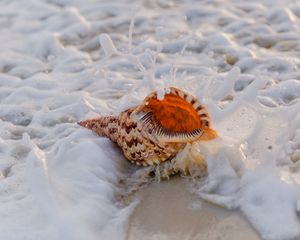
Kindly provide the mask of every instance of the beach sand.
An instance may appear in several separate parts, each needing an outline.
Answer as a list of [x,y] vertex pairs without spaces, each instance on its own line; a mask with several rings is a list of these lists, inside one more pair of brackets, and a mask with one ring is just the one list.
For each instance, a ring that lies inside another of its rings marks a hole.
[[200,200],[190,192],[187,180],[179,177],[175,177],[168,181],[157,182],[144,187],[138,194],[140,202],[130,219],[128,234],[128,240],[163,240],[167,239],[176,240],[194,240],[198,239],[213,240],[256,240],[261,239],[248,222],[239,211],[230,211],[215,205]]

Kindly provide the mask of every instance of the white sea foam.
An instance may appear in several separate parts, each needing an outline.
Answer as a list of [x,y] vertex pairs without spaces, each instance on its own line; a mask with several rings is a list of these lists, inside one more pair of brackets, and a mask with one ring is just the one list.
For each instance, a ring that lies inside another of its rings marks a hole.
[[[100,138],[76,125],[77,121],[101,115],[117,114],[141,102],[149,92],[160,89],[159,96],[162,100],[166,88],[174,86],[192,93],[207,107],[212,119],[212,124],[219,134],[221,139],[200,144],[201,149],[208,162],[209,176],[197,192],[200,197],[231,209],[240,209],[263,238],[272,240],[292,239],[300,236],[299,216],[300,188],[300,90],[298,69],[300,4],[291,0],[236,1],[232,2],[216,1],[201,3],[192,0],[184,1],[134,1],[128,2],[68,0],[39,1],[35,0],[22,1],[12,0],[0,3],[0,182],[0,220],[1,239],[126,239],[126,223],[135,203],[121,204],[119,197],[127,191],[119,181],[134,171],[124,159],[120,151],[106,139]],[[140,182],[147,180],[140,173]]]

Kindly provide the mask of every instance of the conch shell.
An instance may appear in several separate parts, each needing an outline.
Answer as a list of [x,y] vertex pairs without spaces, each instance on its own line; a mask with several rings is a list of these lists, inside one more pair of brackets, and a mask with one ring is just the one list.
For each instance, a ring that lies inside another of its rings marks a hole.
[[108,116],[79,122],[79,125],[90,129],[99,135],[108,137],[121,148],[126,158],[133,163],[145,166],[158,164],[172,159],[189,144],[199,141],[204,141],[213,139],[217,137],[217,133],[211,128],[210,118],[206,109],[196,98],[185,92],[174,87],[170,87],[162,99],[158,98],[158,93],[154,92],[147,96],[142,103],[134,108],[129,109],[123,112],[118,116]]

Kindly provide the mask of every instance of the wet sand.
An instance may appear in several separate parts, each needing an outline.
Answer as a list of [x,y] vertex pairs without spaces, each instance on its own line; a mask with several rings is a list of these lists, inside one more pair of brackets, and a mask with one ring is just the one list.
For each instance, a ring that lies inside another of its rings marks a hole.
[[240,212],[227,210],[209,203],[200,200],[188,191],[188,184],[185,179],[177,177],[170,180],[152,184],[143,188],[138,194],[141,201],[131,216],[127,240],[189,240],[230,240],[257,240],[261,239]]

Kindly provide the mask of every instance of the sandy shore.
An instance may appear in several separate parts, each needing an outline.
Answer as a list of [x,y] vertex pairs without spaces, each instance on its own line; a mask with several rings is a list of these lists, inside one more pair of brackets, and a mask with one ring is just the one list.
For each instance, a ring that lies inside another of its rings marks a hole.
[[130,222],[127,240],[165,240],[169,239],[174,240],[194,240],[198,239],[213,240],[223,240],[227,239],[234,240],[256,240],[261,239],[241,214],[237,211],[230,211],[208,203],[198,199],[189,192],[187,182],[181,178],[173,178],[169,181],[165,181],[158,183],[154,183],[146,187],[139,192],[140,202],[132,216]]

